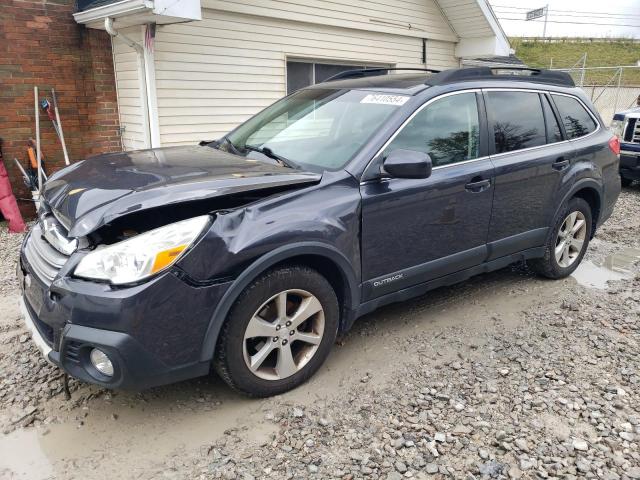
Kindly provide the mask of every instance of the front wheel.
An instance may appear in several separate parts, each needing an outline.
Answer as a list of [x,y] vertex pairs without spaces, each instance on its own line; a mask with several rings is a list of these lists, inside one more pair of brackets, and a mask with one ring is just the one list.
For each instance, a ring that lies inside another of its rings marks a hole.
[[621,177],[621,183],[622,187],[628,187],[632,185],[633,181],[632,179]]
[[554,224],[547,239],[544,257],[531,262],[532,268],[540,274],[549,278],[556,279],[563,278],[571,274],[579,265],[587,249],[592,231],[592,215],[590,205],[582,198],[573,198],[568,203],[566,207],[559,212],[555,219]]
[[253,282],[242,292],[232,308],[219,337],[214,364],[215,368],[224,381],[234,389],[250,396],[263,397],[279,394],[297,387],[308,379],[322,364],[328,355],[335,340],[339,321],[339,309],[336,294],[327,280],[315,270],[301,266],[289,266],[270,271]]

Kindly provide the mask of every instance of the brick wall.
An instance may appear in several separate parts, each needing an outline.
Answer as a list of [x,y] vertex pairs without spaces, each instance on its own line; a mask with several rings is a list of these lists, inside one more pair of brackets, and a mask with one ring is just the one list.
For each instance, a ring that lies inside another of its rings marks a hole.
[[[6,165],[16,197],[31,197],[13,160],[14,156],[26,165],[26,142],[30,137],[35,139],[35,125],[33,88],[36,84],[40,90],[40,99],[47,97],[51,101],[51,88],[55,87],[67,149],[72,162],[98,153],[121,150],[115,83],[110,40],[107,32],[87,29],[75,23],[72,14],[74,10],[74,0],[0,0],[0,136],[4,141],[3,151]],[[48,174],[64,166],[62,149],[48,116],[41,110],[40,118],[42,151],[46,159]],[[30,202],[18,201],[23,215],[32,216],[35,210]]]

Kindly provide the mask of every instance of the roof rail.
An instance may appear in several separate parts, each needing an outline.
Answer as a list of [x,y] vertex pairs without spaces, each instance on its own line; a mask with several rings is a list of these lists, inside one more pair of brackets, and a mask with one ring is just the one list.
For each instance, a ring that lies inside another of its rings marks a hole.
[[442,71],[425,68],[389,68],[379,67],[381,68],[361,69],[347,70],[334,75],[323,82],[327,82],[341,79],[360,78],[383,75],[387,74],[390,71],[417,71],[438,74]]
[[500,67],[480,67],[453,69],[444,71],[430,77],[424,83],[428,85],[437,85],[462,81],[487,80],[492,80],[529,81],[557,85],[574,87],[575,84],[572,78],[568,73],[564,72],[516,66],[502,66]]

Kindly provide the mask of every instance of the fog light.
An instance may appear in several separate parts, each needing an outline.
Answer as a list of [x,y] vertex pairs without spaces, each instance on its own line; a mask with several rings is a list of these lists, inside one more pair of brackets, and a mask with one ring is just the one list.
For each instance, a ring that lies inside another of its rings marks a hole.
[[96,348],[93,348],[90,353],[90,359],[93,366],[100,372],[106,376],[113,377],[114,370],[113,365],[106,353]]

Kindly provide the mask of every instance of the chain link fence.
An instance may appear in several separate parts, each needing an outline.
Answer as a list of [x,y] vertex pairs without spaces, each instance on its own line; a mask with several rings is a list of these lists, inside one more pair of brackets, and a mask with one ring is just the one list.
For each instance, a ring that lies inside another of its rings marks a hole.
[[610,123],[615,113],[636,106],[640,93],[640,66],[619,66],[617,67],[577,67],[566,69],[553,69],[568,72],[572,77],[576,85],[582,88],[598,110],[606,124]]

